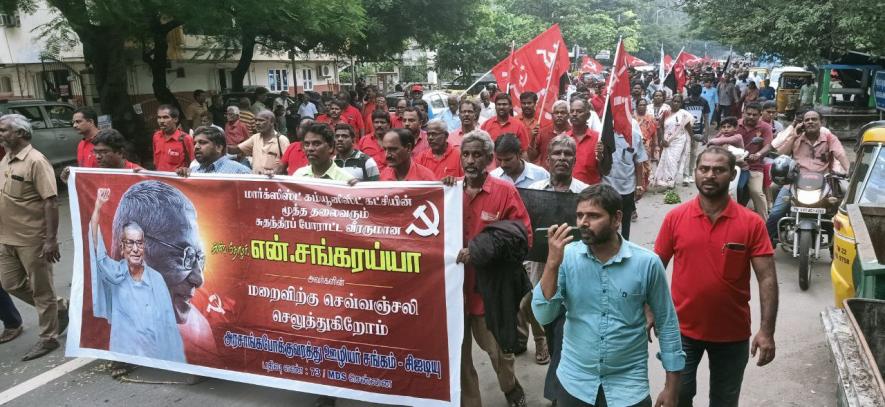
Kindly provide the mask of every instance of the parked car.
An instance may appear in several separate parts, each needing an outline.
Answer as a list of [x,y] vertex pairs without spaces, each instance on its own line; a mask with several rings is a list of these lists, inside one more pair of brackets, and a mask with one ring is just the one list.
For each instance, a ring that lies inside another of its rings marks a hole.
[[466,95],[478,95],[482,90],[486,89],[486,86],[491,83],[497,84],[495,77],[490,73],[484,74],[477,73],[470,75],[462,75],[452,80],[446,87],[446,91],[450,93],[459,94],[463,93]]
[[[447,101],[449,93],[441,91],[427,91],[423,93],[422,98],[429,106],[433,114],[432,117],[437,117],[441,115],[447,107]],[[404,97],[402,92],[395,92],[385,95],[390,112],[394,112],[396,105],[398,99]]]
[[0,114],[6,114],[15,113],[20,114],[30,120],[33,130],[32,145],[39,151],[44,154],[56,169],[76,162],[77,145],[82,138],[72,126],[72,117],[75,109],[73,105],[61,102],[52,102],[40,100],[18,100],[10,101],[2,100],[0,104]]

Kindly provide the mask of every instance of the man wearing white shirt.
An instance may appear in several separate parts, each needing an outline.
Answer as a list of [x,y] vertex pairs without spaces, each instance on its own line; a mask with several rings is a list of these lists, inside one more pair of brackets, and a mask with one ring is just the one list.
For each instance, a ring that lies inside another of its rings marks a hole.
[[495,159],[498,167],[489,174],[512,183],[518,188],[525,188],[534,183],[549,178],[549,173],[542,167],[526,161],[521,157],[522,147],[519,138],[512,133],[506,133],[495,139]]
[[480,91],[481,110],[479,116],[478,122],[480,126],[490,119],[496,116],[496,108],[495,104],[490,101],[490,93],[486,90]]
[[299,95],[301,102],[298,109],[298,113],[301,118],[302,119],[306,118],[315,119],[315,117],[318,112],[315,105],[310,101],[306,94]]
[[[533,184],[529,185],[528,189],[561,192],[577,194],[590,186],[572,176],[576,160],[577,145],[574,139],[566,134],[562,134],[553,138],[548,145],[546,158],[551,177]],[[544,396],[547,400],[555,401],[560,387],[556,372],[559,362],[562,343],[564,320],[564,312],[559,317],[544,327],[547,349],[550,356],[550,363],[545,381]],[[538,285],[546,263],[535,262],[528,262],[529,277],[533,286]],[[530,308],[531,302],[530,297],[526,296],[521,304],[520,313],[526,305]]]

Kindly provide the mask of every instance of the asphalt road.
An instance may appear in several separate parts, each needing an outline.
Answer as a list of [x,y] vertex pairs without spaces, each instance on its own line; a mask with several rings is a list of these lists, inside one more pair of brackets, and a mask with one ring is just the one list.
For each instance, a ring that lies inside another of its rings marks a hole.
[[[776,331],[777,357],[769,366],[759,367],[752,363],[747,367],[742,392],[741,406],[831,406],[835,404],[835,380],[818,313],[833,302],[829,274],[829,260],[814,266],[810,289],[804,292],[799,289],[797,279],[797,262],[778,249],[776,257],[780,295],[780,307]],[[212,379],[194,385],[180,384],[153,384],[121,382],[111,378],[103,362],[95,361],[35,388],[7,402],[9,406],[170,406],[178,405],[223,407],[244,406],[311,406],[316,396]],[[20,338],[0,346],[0,402],[22,388],[16,386],[70,360],[63,357],[63,348],[35,361],[21,362],[20,358],[36,340],[36,317],[32,308],[16,300],[25,320],[26,331]],[[663,194],[647,196],[639,202],[639,221],[632,226],[634,241],[650,248],[665,214],[672,207],[663,203]],[[533,353],[532,349],[517,359],[517,374],[526,391],[530,407],[550,405],[543,398],[543,379],[547,368],[534,363]],[[73,255],[68,206],[64,201],[61,211],[62,262],[55,267],[56,288],[64,295],[69,295]],[[485,406],[506,406],[505,400],[498,387],[487,356],[474,345],[474,358],[480,377]],[[183,375],[148,368],[139,368],[128,377],[135,380],[183,382]],[[649,372],[653,396],[663,388],[664,373],[659,362],[653,357],[657,347],[656,342],[650,349]],[[700,369],[698,395],[695,406],[707,406],[708,377],[705,359]],[[754,332],[758,326],[759,312],[757,286],[753,279],[753,308]],[[680,189],[683,201],[694,194],[694,186]],[[338,406],[366,406],[362,401],[340,401]]]

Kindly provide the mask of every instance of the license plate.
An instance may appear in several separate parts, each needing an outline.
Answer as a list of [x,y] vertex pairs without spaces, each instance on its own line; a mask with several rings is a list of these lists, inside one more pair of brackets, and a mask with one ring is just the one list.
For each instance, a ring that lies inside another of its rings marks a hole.
[[817,214],[822,214],[826,213],[826,209],[824,208],[816,208],[800,207],[792,206],[791,209],[792,212],[802,213]]

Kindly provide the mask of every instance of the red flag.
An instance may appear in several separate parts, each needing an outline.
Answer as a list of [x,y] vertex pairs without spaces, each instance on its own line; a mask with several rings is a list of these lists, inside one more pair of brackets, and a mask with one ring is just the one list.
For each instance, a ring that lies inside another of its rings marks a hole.
[[676,93],[680,93],[687,82],[686,71],[686,65],[697,58],[697,57],[691,54],[681,51],[674,62],[671,70],[664,82],[664,85],[669,87]]
[[640,59],[626,53],[627,57],[626,63],[628,67],[633,67],[637,66],[648,65],[648,63]]
[[610,118],[613,132],[622,134],[628,144],[632,149],[632,104],[630,78],[628,70],[629,62],[633,57],[627,53],[621,41],[619,42],[610,79],[606,107],[606,111],[604,115],[603,137],[607,136],[605,122]]
[[552,105],[558,97],[560,77],[567,72],[570,65],[567,48],[557,23],[497,64],[492,70],[497,82],[499,89],[507,89],[508,83],[515,110],[519,111],[519,95],[526,91],[532,91],[537,93],[539,98],[538,112],[543,112],[539,122],[545,118],[552,120]]
[[703,58],[697,56],[687,52],[682,51],[686,59],[685,60],[685,64],[690,65],[692,65],[703,62]]
[[582,59],[581,72],[585,73],[596,74],[603,72],[603,66],[597,61],[589,56],[584,55]]

